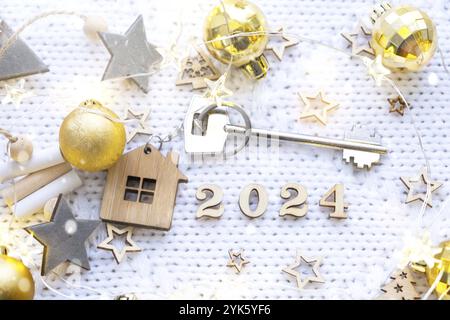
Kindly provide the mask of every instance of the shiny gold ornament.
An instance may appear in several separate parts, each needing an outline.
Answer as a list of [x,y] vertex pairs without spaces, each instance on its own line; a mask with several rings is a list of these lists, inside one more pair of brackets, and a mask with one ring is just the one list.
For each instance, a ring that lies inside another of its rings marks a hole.
[[103,170],[113,166],[122,154],[126,143],[126,132],[123,124],[112,120],[120,118],[114,112],[107,108],[102,106],[98,101],[92,100],[88,100],[80,104],[80,107],[71,112],[64,120],[60,128],[59,137],[60,149],[65,159],[76,168],[91,172]]
[[14,258],[8,256],[6,251],[4,248],[0,248],[0,300],[32,300],[34,296],[35,286],[33,278],[28,268],[20,261]]
[[434,282],[441,271],[443,271],[443,274],[435,289],[435,290],[439,298],[442,294],[444,300],[450,300],[450,241],[440,243],[441,252],[435,255],[435,259],[440,261],[436,262],[432,268],[426,267],[426,275],[428,283],[431,286]]
[[[266,33],[268,30],[266,19],[261,10],[255,5],[245,0],[224,0],[212,10],[206,19],[204,27],[204,40],[209,51],[215,58],[224,63],[231,63],[235,66],[242,68],[243,71],[253,79],[258,79],[262,78],[267,74],[268,68],[268,63],[263,53],[268,42],[268,37]],[[246,33],[264,33],[245,36],[240,36],[233,38],[225,38],[232,35],[245,32]]]
[[372,33],[371,45],[374,50],[376,55],[380,55],[385,66],[393,70],[417,71],[426,65],[432,59],[437,47],[437,34],[435,25],[428,15],[424,12],[414,7],[405,5],[392,8],[385,3],[380,10],[375,10],[371,20],[374,22]]

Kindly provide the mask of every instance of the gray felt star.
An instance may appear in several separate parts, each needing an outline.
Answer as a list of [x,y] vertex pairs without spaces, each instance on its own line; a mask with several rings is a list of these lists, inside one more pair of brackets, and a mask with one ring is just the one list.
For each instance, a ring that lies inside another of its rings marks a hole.
[[146,93],[148,92],[148,75],[138,76],[132,76],[134,75],[150,73],[152,66],[162,61],[163,57],[159,53],[152,44],[150,44],[147,40],[142,16],[139,16],[124,35],[108,33],[99,33],[100,38],[111,55],[111,57],[104,74],[102,80],[124,77],[129,77],[138,85],[140,89]]
[[[17,78],[34,74],[48,72],[48,68],[36,54],[27,46],[25,42],[18,38],[5,52],[1,58],[0,56],[0,81],[10,79]],[[6,23],[0,19],[0,47],[2,47],[8,39],[13,33],[13,32]]]
[[26,230],[34,236],[44,247],[43,259],[41,269],[41,274],[45,275],[62,263],[68,261],[80,266],[85,269],[89,270],[89,264],[85,246],[86,239],[90,236],[100,223],[100,221],[90,220],[75,219],[70,209],[60,193],[54,209],[50,222],[41,224],[26,228]]

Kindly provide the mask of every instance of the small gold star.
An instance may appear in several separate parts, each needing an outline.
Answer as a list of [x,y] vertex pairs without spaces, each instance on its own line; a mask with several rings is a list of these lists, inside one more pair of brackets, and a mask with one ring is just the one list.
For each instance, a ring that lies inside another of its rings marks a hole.
[[391,71],[383,65],[381,55],[377,55],[375,59],[370,59],[366,57],[361,57],[362,60],[368,69],[368,73],[375,81],[377,86],[381,86],[383,80],[386,80],[386,76],[392,73],[391,72]]
[[408,194],[405,203],[408,203],[419,200],[425,203],[426,192],[420,193],[414,193],[415,186],[421,182],[427,185],[430,185],[430,193],[426,203],[430,207],[432,207],[432,193],[442,186],[443,183],[436,181],[429,181],[428,175],[426,167],[423,167],[417,177],[410,177],[412,178],[404,177],[400,177],[401,180],[408,190]]
[[25,79],[21,79],[18,83],[18,85],[16,86],[12,86],[7,84],[6,83],[4,87],[6,91],[6,93],[5,97],[1,101],[3,105],[10,104],[8,103],[12,103],[17,107],[19,107],[23,100],[28,98],[34,96],[33,92],[28,90],[24,89],[25,81]]
[[[133,227],[128,227],[121,229],[116,227],[111,224],[107,223],[107,238],[101,243],[97,247],[101,249],[113,251],[112,252],[118,264],[122,261],[125,256],[126,252],[137,252],[142,251],[132,239]],[[114,239],[114,235],[120,235],[126,234],[126,242],[120,251],[115,245],[110,244]]]
[[204,79],[205,82],[209,89],[205,92],[204,96],[207,98],[213,99],[217,105],[219,107],[220,107],[222,102],[222,98],[228,97],[232,95],[233,93],[232,91],[225,87],[226,77],[227,79],[227,73],[226,73],[222,75],[216,81],[205,78]]
[[152,134],[152,133],[151,129],[147,126],[146,121],[149,116],[150,112],[150,110],[144,111],[146,112],[141,112],[141,113],[133,111],[132,109],[128,108],[126,112],[126,114],[124,120],[129,120],[133,119],[138,120],[138,124],[136,128],[132,128],[131,130],[127,132],[127,143],[129,142],[138,134],[148,135],[148,136]]
[[[352,49],[352,55],[365,55],[369,57],[375,57],[374,51],[370,44],[369,38],[371,37],[371,31],[365,26],[360,22],[359,22],[353,32],[347,33],[341,33],[342,37],[349,42]],[[363,45],[358,45],[358,40],[359,36],[365,38],[365,41]]]
[[395,112],[403,116],[406,108],[407,106],[404,100],[399,96],[398,96],[394,98],[389,98],[387,99],[390,105],[389,111],[390,113]]
[[[323,283],[325,282],[322,276],[320,275],[319,270],[322,260],[322,258],[308,258],[304,256],[297,252],[296,258],[294,263],[286,268],[282,269],[282,271],[296,278],[298,289],[302,289],[310,282],[314,282]],[[312,266],[312,270],[315,276],[311,276],[305,277],[302,281],[302,276],[300,272],[296,270],[300,265],[301,265],[302,261],[311,266]]]
[[[337,102],[326,99],[324,94],[321,89],[316,95],[308,96],[298,92],[298,94],[305,106],[299,118],[302,119],[313,117],[320,121],[323,125],[327,125],[327,113],[333,110],[339,106]],[[323,106],[320,108],[314,108],[310,102],[318,102]]]
[[281,62],[284,55],[284,53],[285,49],[298,44],[299,40],[284,34],[284,29],[285,28],[282,27],[278,28],[277,32],[281,33],[281,38],[283,42],[275,44],[276,43],[270,43],[267,45],[265,50],[271,50],[278,59]]
[[230,259],[227,264],[228,267],[233,267],[236,269],[237,273],[240,273],[244,265],[249,263],[251,261],[249,261],[242,256],[242,251],[237,252],[233,252],[233,250],[231,249],[229,250],[228,251],[229,257]]

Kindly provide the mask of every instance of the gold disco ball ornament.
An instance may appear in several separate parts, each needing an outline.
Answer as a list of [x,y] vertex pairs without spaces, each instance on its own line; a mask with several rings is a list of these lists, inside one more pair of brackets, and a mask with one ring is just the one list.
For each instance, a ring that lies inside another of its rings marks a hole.
[[[239,67],[252,79],[259,79],[264,77],[267,73],[269,67],[266,59],[263,53],[266,47],[268,40],[267,32],[268,30],[266,19],[262,11],[255,5],[245,0],[224,0],[215,7],[214,7],[207,17],[204,26],[204,39],[206,46],[211,54],[217,59],[223,63],[229,64],[231,62],[234,66]],[[226,38],[239,33],[264,33],[260,34],[237,36],[233,38]]]
[[419,70],[429,62],[435,53],[437,46],[437,32],[434,23],[426,13],[414,7],[406,5],[400,6],[393,8],[386,3],[374,9],[372,17],[374,24],[372,32],[371,45],[376,55],[381,55],[383,64],[390,69],[394,71],[415,71]]
[[6,251],[4,248],[0,248],[0,300],[32,300],[35,292],[35,284],[30,270],[19,260],[8,256]]
[[442,270],[443,274],[438,283],[435,290],[439,298],[442,294],[444,300],[450,300],[450,241],[440,243],[440,247],[442,250],[439,254],[435,255],[435,259],[439,260],[439,262],[436,262],[432,268],[426,268],[426,275],[428,283],[431,287]]
[[122,154],[126,143],[126,132],[123,124],[112,120],[120,118],[115,113],[106,107],[102,106],[100,102],[93,100],[88,100],[80,104],[80,107],[71,112],[64,120],[60,128],[59,137],[60,150],[65,160],[77,168],[81,170],[93,172],[102,170],[112,167]]

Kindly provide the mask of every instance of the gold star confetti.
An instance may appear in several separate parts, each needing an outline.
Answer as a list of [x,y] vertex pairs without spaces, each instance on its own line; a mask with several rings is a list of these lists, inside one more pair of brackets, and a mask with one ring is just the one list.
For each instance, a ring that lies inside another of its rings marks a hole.
[[13,86],[6,84],[4,86],[6,93],[5,97],[1,101],[3,105],[10,104],[8,103],[12,103],[17,107],[19,107],[24,99],[30,98],[30,97],[34,96],[33,92],[29,91],[24,88],[25,84],[25,79],[21,79],[18,83],[18,85],[17,86]]
[[418,176],[414,177],[401,177],[400,179],[404,184],[408,190],[408,194],[405,203],[408,203],[419,200],[425,203],[426,192],[419,193],[415,193],[415,189],[417,188],[417,185],[422,183],[426,185],[430,184],[430,193],[426,203],[430,207],[432,207],[432,193],[442,186],[443,183],[436,181],[430,181],[428,175],[426,167],[423,167],[420,172]]
[[[132,239],[133,227],[128,227],[121,229],[116,227],[111,224],[107,223],[107,238],[97,246],[98,248],[112,251],[112,252],[118,264],[121,262],[125,256],[126,252],[137,252],[142,251],[137,245]],[[122,236],[123,235],[126,234],[126,242],[120,251],[115,245],[111,244],[114,239],[114,235]]]
[[[329,100],[325,97],[324,93],[321,89],[316,95],[308,96],[298,92],[298,94],[302,102],[304,103],[305,107],[300,115],[300,119],[304,119],[308,118],[313,117],[319,121],[324,125],[327,125],[328,113],[329,112],[337,108],[339,105],[337,102]],[[316,107],[318,103],[319,107]]]
[[384,79],[385,80],[386,80],[386,76],[392,73],[391,72],[391,71],[383,65],[381,55],[377,55],[375,59],[370,59],[366,57],[361,57],[362,60],[368,69],[368,74],[374,79],[377,86],[381,86]]
[[[360,22],[359,22],[353,32],[347,33],[341,33],[342,37],[349,42],[352,49],[352,55],[364,55],[368,57],[375,57],[374,51],[371,46],[368,38],[371,38],[371,31],[365,26]],[[364,38],[364,42],[362,45],[358,44],[358,40],[361,38]]]
[[281,37],[282,41],[281,43],[274,43],[272,42],[267,45],[265,50],[268,50],[272,51],[279,61],[282,61],[282,59],[284,55],[285,49],[296,45],[299,43],[299,40],[284,34],[284,29],[285,28],[282,27],[278,28],[277,32],[281,33]]
[[213,99],[219,108],[222,104],[222,98],[228,97],[232,95],[233,93],[232,91],[225,87],[226,78],[228,73],[224,73],[226,74],[221,75],[218,80],[214,81],[206,78],[204,79],[208,87],[208,90],[206,91],[204,96],[207,98]]
[[148,136],[152,134],[151,129],[147,126],[146,121],[149,115],[150,111],[150,110],[143,112],[139,113],[132,110],[132,109],[128,108],[126,112],[126,114],[124,120],[129,120],[134,119],[138,120],[138,124],[136,128],[134,128],[127,132],[127,143],[131,141],[135,136],[139,134],[148,135]]
[[398,96],[394,98],[389,98],[387,99],[390,105],[389,111],[390,113],[395,112],[396,112],[402,116],[404,115],[405,110],[407,106],[404,100],[399,96]]
[[229,267],[233,267],[236,269],[237,273],[240,273],[244,265],[248,264],[251,261],[249,261],[242,256],[242,251],[236,252],[234,252],[231,248],[228,252],[230,260],[228,261],[227,266]]
[[[308,258],[298,252],[297,253],[296,258],[294,263],[286,268],[282,269],[282,271],[296,278],[298,288],[303,289],[308,283],[313,282],[323,283],[325,282],[322,276],[320,275],[319,270],[322,260],[322,258]],[[315,276],[309,276],[302,279],[302,275],[297,269],[302,263],[302,261],[312,267],[312,271]]]

